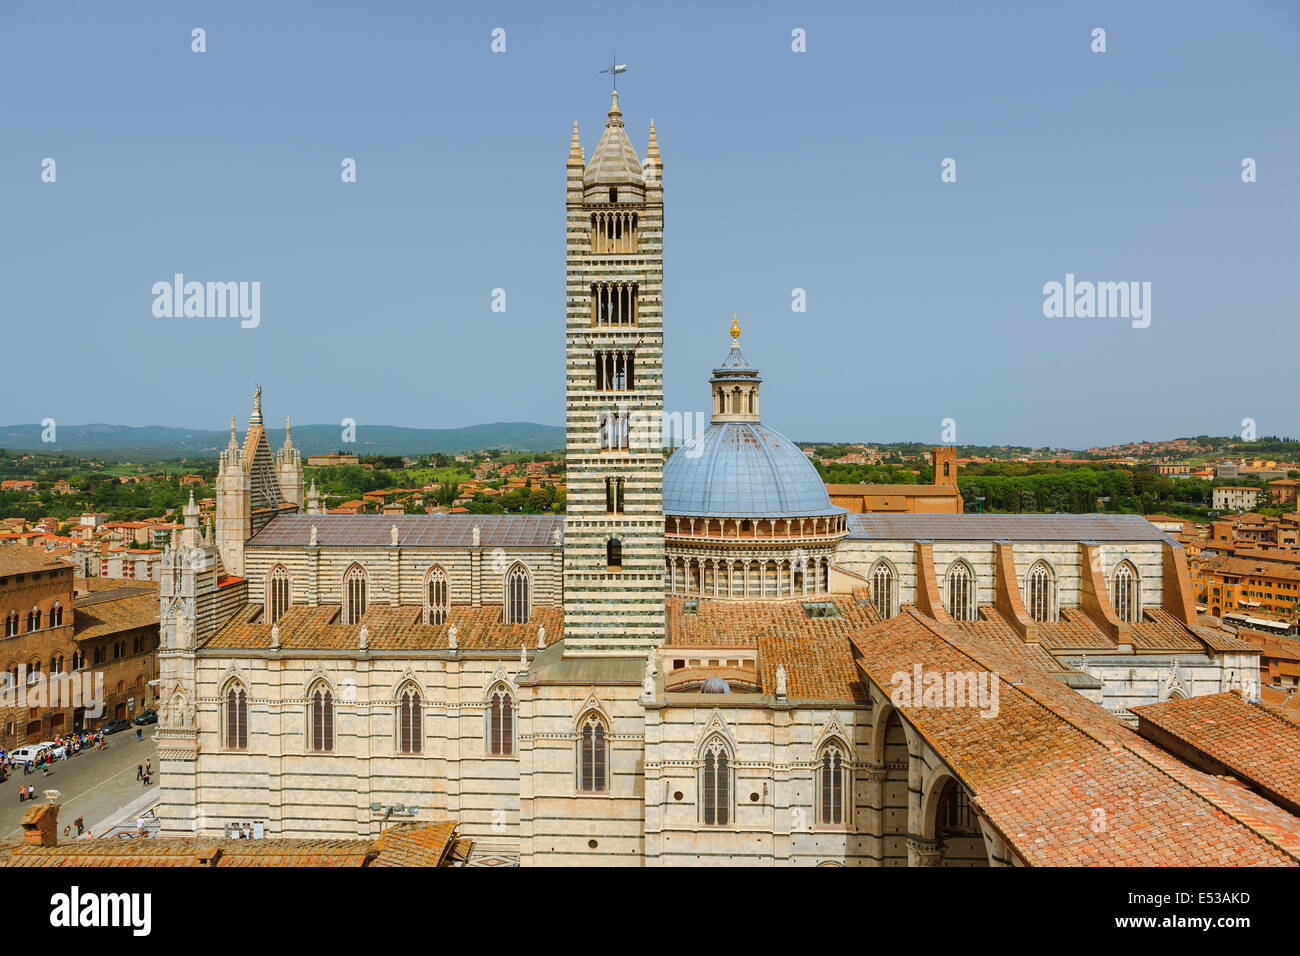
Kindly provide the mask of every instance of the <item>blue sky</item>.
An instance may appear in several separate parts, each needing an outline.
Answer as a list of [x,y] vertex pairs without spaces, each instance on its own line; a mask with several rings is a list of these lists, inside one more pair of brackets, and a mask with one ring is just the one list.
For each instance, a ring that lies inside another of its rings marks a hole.
[[[1089,444],[1233,431],[1253,417],[1261,434],[1300,434],[1295,401],[1300,131],[1300,12],[1294,3],[993,4],[417,3],[43,3],[8,0],[0,10],[1,423],[56,421],[222,427],[232,412],[246,419],[254,381],[262,382],[267,418],[449,427],[506,419],[562,423],[564,162],[575,118],[589,157],[606,118],[611,46],[630,70],[619,82],[625,122],[641,155],[653,117],[665,165],[666,406],[707,410],[709,370],[725,355],[732,309],[741,315],[745,353],[764,373],[764,420],[797,440],[939,440],[941,419],[956,418],[959,443]],[[155,318],[151,285],[179,271],[189,279],[261,281],[261,326],[250,330],[229,319]],[[1083,280],[1152,282],[1151,327],[1135,330],[1127,320],[1044,318],[1042,285],[1070,273]],[[358,182],[340,183],[342,158],[357,159]],[[1258,182],[1241,183],[1242,157],[1257,160]],[[957,160],[957,183],[939,182],[944,157]],[[1090,52],[1092,28],[1106,29],[1107,53]],[[206,29],[207,53],[191,52],[192,28]],[[41,183],[42,158],[56,159],[57,182]],[[507,290],[507,312],[491,312],[491,289]],[[791,313],[793,288],[806,289],[807,313]],[[491,30],[505,28],[507,52],[491,53]],[[806,30],[807,53],[791,52],[792,29]]]

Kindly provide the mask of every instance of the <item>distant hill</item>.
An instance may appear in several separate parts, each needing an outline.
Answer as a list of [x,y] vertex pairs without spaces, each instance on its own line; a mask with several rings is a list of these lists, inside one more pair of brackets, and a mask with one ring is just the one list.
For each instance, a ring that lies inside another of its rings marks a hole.
[[[563,427],[526,422],[479,424],[457,429],[412,428],[383,425],[356,425],[355,443],[343,444],[339,425],[292,425],[293,443],[305,455],[345,451],[351,453],[417,456],[422,454],[466,452],[494,448],[506,450],[542,452],[563,449],[566,440]],[[56,444],[42,443],[40,425],[0,426],[0,449],[79,455],[118,460],[141,456],[156,458],[216,456],[228,443],[229,430],[206,430],[159,426],[134,427],[104,424],[58,425]],[[266,429],[272,450],[283,444],[284,429]],[[242,442],[244,428],[239,429]]]

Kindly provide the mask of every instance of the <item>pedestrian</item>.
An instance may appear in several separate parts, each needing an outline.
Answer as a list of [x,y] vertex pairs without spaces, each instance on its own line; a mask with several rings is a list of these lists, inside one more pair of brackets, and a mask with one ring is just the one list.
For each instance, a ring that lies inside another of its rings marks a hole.
[[143,775],[143,765],[138,763],[137,768],[137,780],[141,779]]
[[137,737],[137,741],[140,742],[142,741],[142,732],[143,734],[142,728],[137,728],[136,731]]
[[47,776],[52,775],[48,765],[45,765],[42,769],[43,776]]
[[26,789],[25,786],[19,786],[19,803],[24,802],[26,793]]
[[147,758],[145,762],[145,771],[146,775],[151,774],[151,760]]
[[74,823],[77,829],[78,835],[80,837],[84,831],[84,818],[80,816],[74,821]]

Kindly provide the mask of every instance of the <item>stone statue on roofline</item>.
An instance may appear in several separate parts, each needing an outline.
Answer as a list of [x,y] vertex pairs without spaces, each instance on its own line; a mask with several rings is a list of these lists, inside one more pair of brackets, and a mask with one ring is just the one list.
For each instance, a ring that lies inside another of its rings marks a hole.
[[646,660],[646,669],[642,684],[642,695],[646,698],[653,698],[655,693],[655,676],[657,669],[657,650],[652,646]]
[[313,524],[310,530],[310,538],[309,545],[315,547],[317,544],[318,531],[317,526]]
[[458,629],[457,625],[453,624],[449,627],[448,634],[448,638],[449,648],[454,651],[458,649]]
[[785,699],[787,696],[787,674],[783,664],[778,664],[775,676],[775,694],[778,699]]
[[544,626],[539,625],[537,633],[537,648],[539,651],[547,647],[545,642],[546,636]]
[[270,636],[272,649],[279,649],[280,645],[280,631],[278,623],[272,625]]
[[394,523],[391,528],[390,533],[390,542],[393,547],[397,546],[399,542],[399,530],[396,524]]
[[360,649],[364,651],[368,649],[369,630],[367,625],[363,623],[359,633],[359,643]]
[[476,547],[480,546],[481,540],[481,532],[479,526],[474,526],[472,532],[472,544]]

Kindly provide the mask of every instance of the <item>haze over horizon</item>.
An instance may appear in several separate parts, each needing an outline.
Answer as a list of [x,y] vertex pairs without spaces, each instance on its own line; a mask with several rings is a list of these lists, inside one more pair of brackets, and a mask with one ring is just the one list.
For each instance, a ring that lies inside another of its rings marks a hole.
[[[1236,17],[1204,3],[1042,8],[1032,6],[863,9],[822,4],[734,12],[691,5],[691,26],[597,3],[559,17],[537,6],[507,2],[480,13],[377,2],[361,15],[349,4],[280,5],[142,2],[135,19],[86,3],[71,26],[37,3],[10,3],[0,15],[0,84],[10,110],[0,133],[0,202],[6,210],[0,253],[8,264],[5,334],[7,364],[0,419],[223,429],[233,412],[243,432],[255,381],[264,384],[265,419],[446,428],[525,419],[563,420],[563,168],[574,119],[589,158],[608,111],[610,49],[630,67],[618,84],[628,134],[642,156],[653,117],[665,166],[665,407],[706,412],[709,372],[726,354],[732,311],[739,313],[744,353],[763,373],[763,420],[796,441],[941,442],[941,421],[956,419],[956,443],[1072,448],[1237,431],[1248,416],[1262,435],[1299,434],[1287,341],[1295,320],[1300,134],[1283,105],[1300,94],[1300,12],[1286,3],[1261,4]],[[1152,282],[1150,328],[1119,319],[1045,319],[1043,285],[1066,279]],[[193,280],[261,282],[261,320],[154,318],[152,286],[179,273]],[[1251,372],[1222,387],[1223,358],[1246,354]],[[1093,28],[1107,29],[1107,53],[1090,52]],[[1258,182],[1241,182],[1243,156],[1258,162]],[[940,183],[943,158],[956,158],[957,182]],[[357,183],[340,182],[342,159],[356,159]],[[191,52],[192,28],[206,29],[207,52]],[[57,160],[57,182],[40,181],[44,157]],[[791,51],[792,29],[806,30],[807,53]],[[506,30],[506,53],[491,52],[493,28]],[[791,313],[794,288],[806,290],[807,312]],[[490,309],[496,288],[507,291],[506,312]]]

